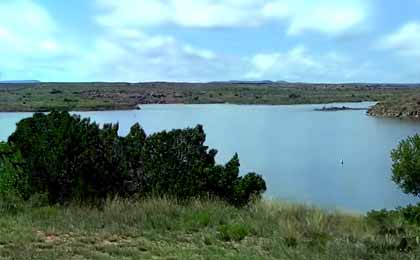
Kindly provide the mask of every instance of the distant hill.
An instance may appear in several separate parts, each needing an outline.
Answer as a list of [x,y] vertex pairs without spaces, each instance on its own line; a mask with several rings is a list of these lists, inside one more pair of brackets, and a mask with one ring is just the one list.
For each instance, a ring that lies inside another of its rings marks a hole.
[[0,84],[27,84],[34,83],[38,83],[41,81],[35,80],[13,80],[9,81],[0,81]]
[[285,84],[289,82],[285,81],[277,81],[265,80],[255,81],[237,80],[231,80],[229,81],[218,81],[210,82],[208,83],[219,84],[251,84],[255,85],[264,84],[273,84],[278,83]]

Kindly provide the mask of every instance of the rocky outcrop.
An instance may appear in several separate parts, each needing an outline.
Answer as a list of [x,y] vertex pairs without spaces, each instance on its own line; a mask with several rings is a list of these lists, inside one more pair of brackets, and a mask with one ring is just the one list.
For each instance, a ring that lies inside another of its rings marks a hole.
[[379,103],[368,109],[367,114],[371,116],[384,117],[390,118],[413,119],[420,119],[420,104],[417,102],[408,102],[400,101],[398,102],[383,102]]

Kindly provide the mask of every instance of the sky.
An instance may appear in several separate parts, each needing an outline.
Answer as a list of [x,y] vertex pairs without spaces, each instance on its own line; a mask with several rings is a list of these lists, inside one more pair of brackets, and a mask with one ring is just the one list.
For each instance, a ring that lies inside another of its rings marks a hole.
[[119,81],[130,82],[153,81],[191,81],[195,82],[237,80],[282,80],[294,82],[323,82],[327,83],[358,82],[420,83],[420,0],[187,0],[76,0],[68,1],[46,0],[0,0],[0,80],[83,81]]

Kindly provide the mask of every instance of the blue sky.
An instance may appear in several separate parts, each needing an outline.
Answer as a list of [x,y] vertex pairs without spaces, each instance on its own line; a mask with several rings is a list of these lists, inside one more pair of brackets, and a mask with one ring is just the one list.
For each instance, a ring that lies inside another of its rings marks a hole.
[[0,0],[0,80],[14,80],[35,79],[45,81],[204,81],[227,80],[278,80],[314,82],[396,82],[407,83],[420,82],[420,0],[397,1],[393,0],[181,0],[76,0],[68,1],[46,0]]

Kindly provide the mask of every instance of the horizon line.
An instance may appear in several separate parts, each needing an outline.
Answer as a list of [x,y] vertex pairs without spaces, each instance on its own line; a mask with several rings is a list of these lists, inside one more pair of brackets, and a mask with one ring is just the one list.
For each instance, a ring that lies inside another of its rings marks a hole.
[[172,80],[174,81],[164,80],[138,81],[104,81],[100,80],[96,81],[51,81],[29,80],[1,80],[0,84],[30,84],[41,83],[48,84],[53,83],[70,84],[81,83],[85,84],[100,83],[123,84],[140,84],[161,83],[165,83],[169,84],[173,83],[178,84],[220,84],[224,83],[233,84],[294,84],[310,84],[323,85],[321,84],[330,85],[360,85],[364,84],[369,85],[420,85],[420,82],[362,82],[364,81],[356,82],[321,82],[299,81],[291,82],[293,81],[275,80],[235,80],[195,81],[180,81]]

